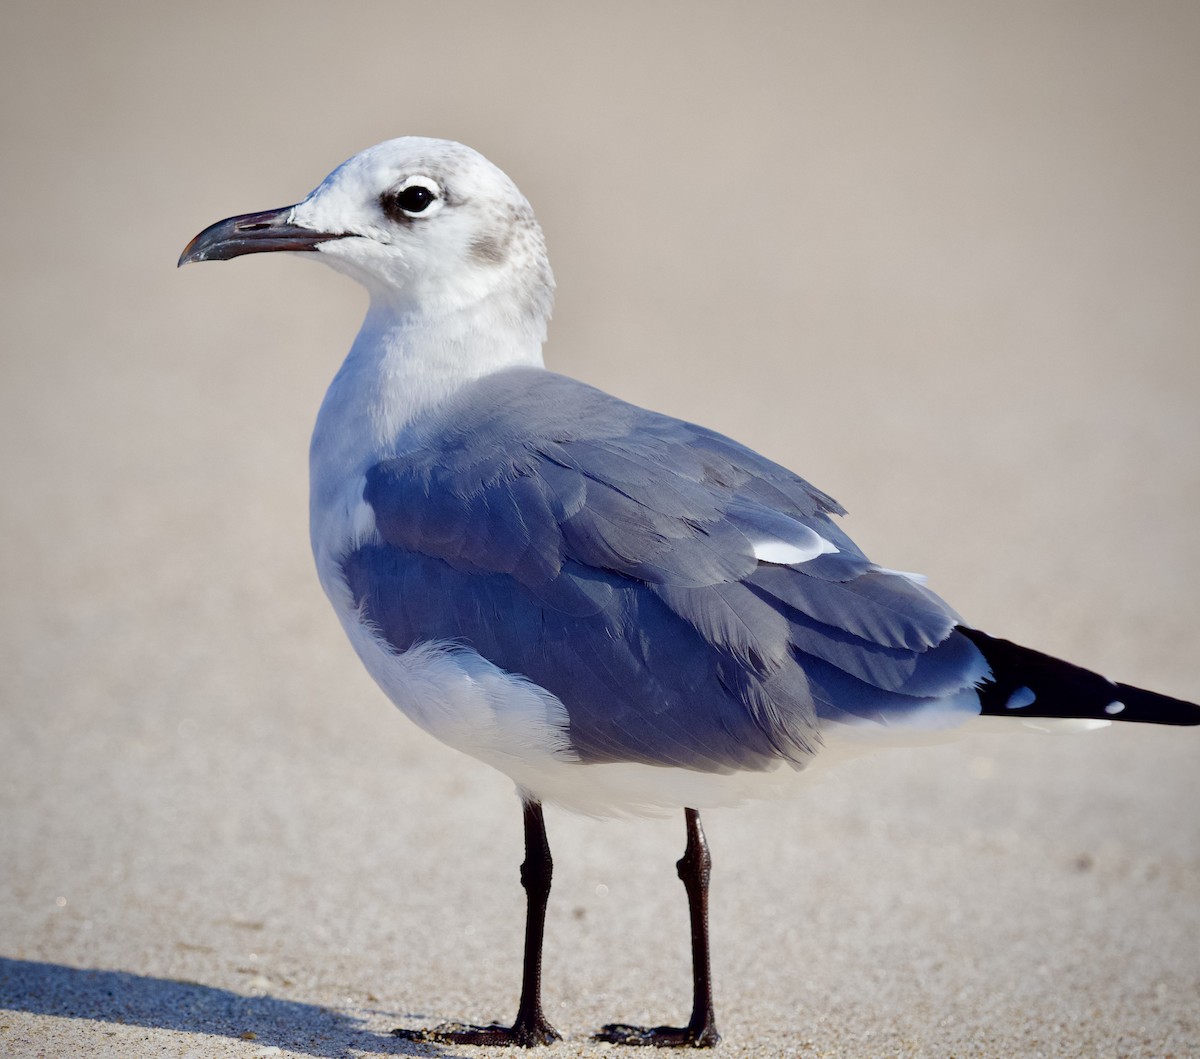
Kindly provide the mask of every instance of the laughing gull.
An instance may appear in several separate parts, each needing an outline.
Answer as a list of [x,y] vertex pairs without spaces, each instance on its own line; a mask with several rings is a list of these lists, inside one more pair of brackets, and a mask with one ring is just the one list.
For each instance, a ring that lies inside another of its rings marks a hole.
[[299,205],[220,220],[185,248],[179,264],[271,251],[310,252],[365,285],[371,298],[365,321],[322,403],[311,445],[311,539],[320,581],[363,664],[395,704],[427,732],[511,776],[522,800],[526,856],[520,872],[528,903],[521,998],[515,1024],[396,1031],[403,1036],[454,1043],[535,1045],[559,1039],[540,1007],[541,949],[552,867],[541,807],[544,800],[592,815],[684,809],[688,842],[678,866],[691,913],[694,1006],[686,1027],[606,1025],[596,1038],[623,1044],[711,1046],[718,1041],[710,988],[706,899],[711,862],[698,810],[786,792],[818,757],[871,745],[932,739],[981,715],[1067,719],[1086,727],[1114,720],[1186,725],[1200,724],[1200,706],[1125,685],[971,628],[918,578],[872,564],[835,521],[840,505],[795,474],[718,432],[646,410],[544,368],[542,354],[554,283],[539,226],[527,201],[503,172],[461,143],[403,137],[369,148],[338,167]]

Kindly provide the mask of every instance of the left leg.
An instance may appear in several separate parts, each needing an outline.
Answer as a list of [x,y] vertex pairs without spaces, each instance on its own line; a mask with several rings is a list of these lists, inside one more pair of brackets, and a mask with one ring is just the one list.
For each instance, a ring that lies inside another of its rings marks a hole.
[[694,1000],[691,1017],[686,1027],[639,1027],[622,1024],[608,1024],[594,1036],[595,1040],[619,1044],[664,1047],[688,1047],[707,1048],[715,1046],[720,1039],[716,1027],[712,1000],[708,916],[708,890],[711,873],[711,857],[697,809],[685,809],[687,844],[684,855],[677,863],[677,870],[687,892],[691,930]]
[[551,883],[553,866],[540,802],[530,801],[523,804],[525,859],[521,866],[521,882],[527,893],[527,911],[522,988],[517,1016],[512,1027],[495,1024],[488,1026],[449,1024],[429,1030],[395,1029],[392,1034],[406,1039],[454,1044],[531,1047],[559,1040],[560,1035],[544,1016],[540,1000],[542,952],[545,917]]

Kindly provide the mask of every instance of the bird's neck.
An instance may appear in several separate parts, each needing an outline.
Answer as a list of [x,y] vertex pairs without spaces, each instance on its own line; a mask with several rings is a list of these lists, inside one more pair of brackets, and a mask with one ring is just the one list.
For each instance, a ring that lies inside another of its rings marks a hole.
[[516,366],[543,366],[542,345],[545,335],[545,319],[507,313],[490,298],[452,312],[435,313],[395,305],[383,296],[373,296],[369,311],[349,353],[326,393],[313,437],[311,459],[314,488],[319,477],[336,478],[360,474],[369,463],[394,453],[402,445],[405,427],[424,411],[445,401],[466,384],[499,370]]

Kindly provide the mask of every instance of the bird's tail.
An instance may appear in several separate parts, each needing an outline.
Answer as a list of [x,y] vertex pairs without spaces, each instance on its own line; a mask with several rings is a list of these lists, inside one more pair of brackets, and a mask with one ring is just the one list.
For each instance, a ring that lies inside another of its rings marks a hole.
[[957,629],[975,644],[990,665],[992,676],[979,686],[982,714],[1019,717],[1095,719],[1178,725],[1200,725],[1200,705],[1112,681],[1084,668],[965,626]]

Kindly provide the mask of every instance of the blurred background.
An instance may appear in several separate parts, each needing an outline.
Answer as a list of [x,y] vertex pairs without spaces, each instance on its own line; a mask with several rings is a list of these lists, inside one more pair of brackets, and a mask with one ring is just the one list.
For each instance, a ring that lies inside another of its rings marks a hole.
[[[545,229],[559,286],[548,364],[634,401],[726,431],[798,471],[849,507],[848,530],[882,564],[922,572],[973,624],[1158,690],[1197,699],[1200,614],[1200,208],[1200,9],[1194,3],[523,3],[297,2],[87,5],[17,0],[0,13],[0,107],[4,146],[0,312],[0,1009],[0,1054],[348,1054],[411,1051],[382,1034],[399,1021],[510,1018],[516,999],[521,923],[519,814],[505,779],[433,743],[397,714],[361,671],[316,584],[307,545],[306,454],[313,415],[366,307],[357,287],[308,261],[276,256],[174,271],[185,241],[217,218],[297,201],[342,159],[381,139],[416,133],[466,141],[508,171],[532,202]],[[1068,740],[1017,734],[865,759],[793,802],[711,814],[717,1008],[730,1055],[1180,1055],[1200,1053],[1200,783],[1196,732],[1126,728]],[[672,866],[684,842],[680,820],[603,824],[550,812],[558,871],[547,940],[546,1005],[577,1050],[599,1022],[687,1018],[686,905]]]

